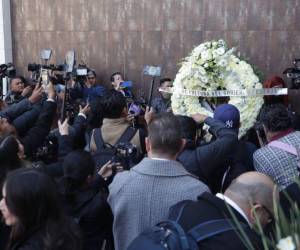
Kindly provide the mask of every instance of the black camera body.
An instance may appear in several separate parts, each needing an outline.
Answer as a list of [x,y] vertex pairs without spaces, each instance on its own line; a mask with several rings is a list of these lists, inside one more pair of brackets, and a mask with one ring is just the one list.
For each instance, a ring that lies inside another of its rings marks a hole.
[[54,133],[50,133],[47,137],[44,142],[31,157],[33,161],[42,161],[46,163],[47,164],[57,161],[58,153],[58,142],[57,138]]
[[88,65],[83,64],[79,64],[76,69],[75,74],[76,78],[76,82],[78,82],[82,85],[83,85],[87,77],[88,73],[89,69],[90,70],[87,66]]
[[[53,71],[64,71],[65,67],[65,65],[63,64],[53,65],[55,64],[45,65],[34,63],[29,63],[27,68],[29,72],[32,72],[32,74],[31,78],[33,82],[38,82],[41,76],[42,70],[46,70],[50,72]],[[59,76],[61,75],[57,75],[56,77],[51,79],[54,85],[55,84],[60,83],[62,84],[63,82],[61,77]],[[54,79],[59,79],[59,81],[57,81]],[[50,76],[50,73],[49,74]]]
[[291,79],[292,86],[290,86],[294,89],[300,89],[300,59],[294,59],[293,63],[294,67],[292,68],[288,68],[284,70],[283,74],[286,75],[287,78]]
[[137,163],[139,159],[139,154],[136,146],[129,142],[126,143],[122,142],[114,146],[115,150],[115,153],[112,160],[113,163],[120,163],[126,171],[127,170],[128,170],[136,164],[138,164]]
[[14,65],[11,63],[7,63],[9,64],[1,64],[0,67],[0,78],[2,78],[6,77],[11,78],[15,76],[16,76],[16,71]]

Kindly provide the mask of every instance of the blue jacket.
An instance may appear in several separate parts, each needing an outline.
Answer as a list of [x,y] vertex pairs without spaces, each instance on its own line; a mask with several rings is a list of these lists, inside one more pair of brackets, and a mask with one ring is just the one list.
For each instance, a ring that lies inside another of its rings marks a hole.
[[107,90],[104,86],[98,85],[95,86],[90,88],[89,88],[85,86],[81,87],[81,86],[79,87],[70,89],[70,97],[74,100],[81,98],[85,103],[90,102],[98,97],[100,97],[104,95]]

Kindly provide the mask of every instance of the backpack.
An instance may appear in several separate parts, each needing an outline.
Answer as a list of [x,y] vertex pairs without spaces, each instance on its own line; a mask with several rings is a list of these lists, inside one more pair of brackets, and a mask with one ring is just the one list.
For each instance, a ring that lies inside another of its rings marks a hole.
[[[96,152],[92,155],[96,164],[96,168],[97,172],[99,171],[104,164],[111,160],[113,162],[120,162],[124,169],[128,169],[137,163],[138,155],[138,151],[134,145],[129,142],[134,136],[138,130],[131,127],[128,127],[114,145],[110,145],[109,143],[105,143],[102,136],[101,129],[97,127],[94,131],[94,140],[97,147]],[[122,150],[122,154],[118,153]]]
[[[139,249],[148,250],[199,250],[197,243],[219,234],[232,230],[237,230],[239,226],[234,226],[237,224],[231,219],[220,219],[203,222],[197,225],[191,229],[186,233],[178,222],[186,203],[183,203],[178,214],[178,218],[175,220],[168,220],[161,222],[157,224],[153,227],[148,229],[141,233],[138,237],[134,239],[130,245],[127,250],[141,250]],[[241,228],[245,228],[247,227],[244,223],[240,223]]]

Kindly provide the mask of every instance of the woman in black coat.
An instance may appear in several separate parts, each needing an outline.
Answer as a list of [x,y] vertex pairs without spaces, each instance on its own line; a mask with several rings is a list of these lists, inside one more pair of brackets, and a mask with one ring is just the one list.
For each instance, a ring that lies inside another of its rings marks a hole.
[[0,203],[0,210],[6,225],[11,226],[10,240],[7,247],[8,250],[81,250],[81,242],[77,228],[73,221],[65,217],[59,204],[59,198],[55,184],[50,177],[43,173],[33,169],[26,169],[22,168],[9,173],[4,183],[2,193],[3,197]]
[[[112,249],[112,239],[111,235],[112,225],[112,212],[106,200],[107,198],[107,184],[102,177],[97,174],[94,178],[95,164],[92,157],[88,152],[81,150],[76,150],[68,154],[65,158],[63,164],[63,177],[60,183],[60,189],[66,214],[73,218],[77,222],[81,229],[83,236],[83,249],[90,250],[102,249],[102,245],[105,244],[107,249]],[[102,168],[107,170],[107,165]]]

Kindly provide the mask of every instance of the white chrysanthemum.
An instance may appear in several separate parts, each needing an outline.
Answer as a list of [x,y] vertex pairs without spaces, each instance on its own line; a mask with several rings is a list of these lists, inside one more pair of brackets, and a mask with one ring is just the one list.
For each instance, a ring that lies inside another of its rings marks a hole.
[[223,47],[219,48],[216,50],[216,51],[219,56],[222,56],[225,52],[225,48]]
[[201,58],[205,61],[211,60],[212,59],[212,55],[211,51],[207,50],[205,52],[204,50],[201,54]]
[[220,60],[219,60],[217,64],[218,66],[222,67],[226,67],[228,63],[228,61],[224,58]]
[[[174,81],[174,88],[175,92],[172,97],[172,106],[174,113],[191,115],[195,113],[201,113],[209,115],[211,113],[199,104],[198,97],[183,96],[180,90],[184,89],[193,90],[216,90],[222,88],[229,90],[263,88],[258,78],[254,73],[252,67],[246,62],[241,60],[233,54],[235,49],[227,49],[224,40],[203,43],[195,48],[192,52],[190,56],[186,58]],[[259,96],[255,97],[231,97],[229,103],[233,104],[240,110],[241,116],[241,121],[240,136],[244,135],[254,124],[259,111],[263,103],[263,98]]]
[[276,246],[278,250],[295,250],[296,248],[296,247],[291,236],[289,236],[285,238],[280,240]]

